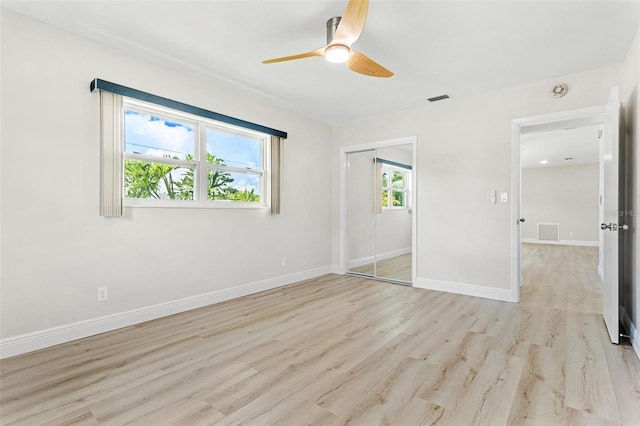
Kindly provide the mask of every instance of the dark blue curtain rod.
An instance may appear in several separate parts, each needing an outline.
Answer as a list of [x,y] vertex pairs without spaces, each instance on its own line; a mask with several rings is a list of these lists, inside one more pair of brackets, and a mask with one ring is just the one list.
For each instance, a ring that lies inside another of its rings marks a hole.
[[396,162],[379,158],[375,158],[375,160],[373,161],[380,163],[390,165],[395,167],[402,168],[410,170],[412,170],[412,166],[401,163]]
[[91,92],[98,90],[102,90],[143,101],[163,106],[177,110],[222,122],[287,139],[287,133],[279,130],[274,129],[250,122],[218,113],[173,100],[155,95],[145,92],[96,78],[91,82],[90,87]]

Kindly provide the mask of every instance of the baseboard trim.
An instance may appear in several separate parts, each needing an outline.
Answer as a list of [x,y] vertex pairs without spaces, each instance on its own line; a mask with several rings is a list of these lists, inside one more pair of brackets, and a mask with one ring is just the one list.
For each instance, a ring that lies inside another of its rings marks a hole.
[[604,272],[602,266],[603,265],[598,265],[597,270],[598,274],[601,279],[602,282],[604,282]]
[[597,241],[568,240],[553,241],[537,240],[539,239],[522,238],[521,241],[522,243],[539,244],[563,245],[578,246],[599,247],[599,242]]
[[60,326],[7,338],[0,340],[0,359],[6,358],[26,353],[129,326],[222,302],[228,300],[303,281],[331,273],[333,268],[326,266],[238,286],[150,306]]
[[344,273],[343,269],[341,265],[331,265],[330,269],[331,273],[335,274],[344,275],[345,271]]
[[621,307],[620,310],[622,323],[629,333],[631,343],[638,358],[640,359],[640,335],[639,331],[632,321],[630,317],[624,308],[625,307]]
[[375,260],[379,261],[388,259],[402,255],[406,254],[411,253],[411,247],[407,247],[405,248],[399,249],[379,254],[375,256],[370,256],[349,261],[349,268],[353,268],[373,263]]
[[510,289],[501,289],[470,284],[435,280],[420,278],[416,278],[413,286],[417,288],[440,291],[458,294],[478,297],[502,301],[513,302],[517,302],[517,299]]

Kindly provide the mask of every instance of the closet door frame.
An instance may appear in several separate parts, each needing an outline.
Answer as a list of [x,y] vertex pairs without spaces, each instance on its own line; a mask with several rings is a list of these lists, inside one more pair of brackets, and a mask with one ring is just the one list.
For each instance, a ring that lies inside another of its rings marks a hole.
[[419,201],[416,195],[418,187],[417,183],[418,179],[417,154],[417,136],[409,136],[395,139],[377,141],[353,145],[344,146],[340,148],[340,238],[339,250],[340,264],[335,272],[346,274],[348,273],[348,208],[349,204],[348,199],[348,154],[354,152],[371,150],[408,144],[412,146],[412,183],[411,187],[413,204],[412,207],[412,265],[411,280],[413,285],[416,281],[416,264],[417,246],[416,242],[417,226],[417,217],[419,210]]

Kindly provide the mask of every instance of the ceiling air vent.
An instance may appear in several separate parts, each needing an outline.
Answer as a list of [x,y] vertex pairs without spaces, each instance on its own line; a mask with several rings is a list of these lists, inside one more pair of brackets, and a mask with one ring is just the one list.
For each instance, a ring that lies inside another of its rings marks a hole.
[[556,98],[560,98],[566,95],[568,91],[568,87],[566,84],[562,83],[558,84],[552,88],[551,93],[552,96]]
[[450,99],[450,96],[446,94],[426,99],[430,102],[435,102],[447,99]]

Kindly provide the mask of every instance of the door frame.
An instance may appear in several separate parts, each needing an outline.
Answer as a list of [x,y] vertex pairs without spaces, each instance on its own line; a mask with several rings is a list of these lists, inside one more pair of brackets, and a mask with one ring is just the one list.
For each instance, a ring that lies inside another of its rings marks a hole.
[[515,302],[520,302],[520,287],[522,282],[521,259],[520,215],[521,173],[520,151],[521,147],[521,134],[526,133],[531,133],[563,129],[569,127],[579,127],[603,124],[605,105],[598,106],[564,111],[541,115],[525,117],[512,120],[512,144],[511,195],[512,199],[510,215],[511,228],[511,270],[510,277],[512,298]]
[[347,180],[348,166],[348,154],[354,152],[404,145],[412,145],[412,185],[411,189],[412,209],[412,240],[411,244],[412,252],[411,259],[412,263],[411,282],[411,286],[415,285],[416,277],[416,247],[417,223],[418,201],[416,196],[417,190],[417,177],[418,173],[417,160],[417,136],[409,136],[401,138],[377,141],[354,145],[342,146],[340,149],[340,245],[339,249],[340,255],[340,263],[339,267],[341,275],[348,273],[348,184]]

